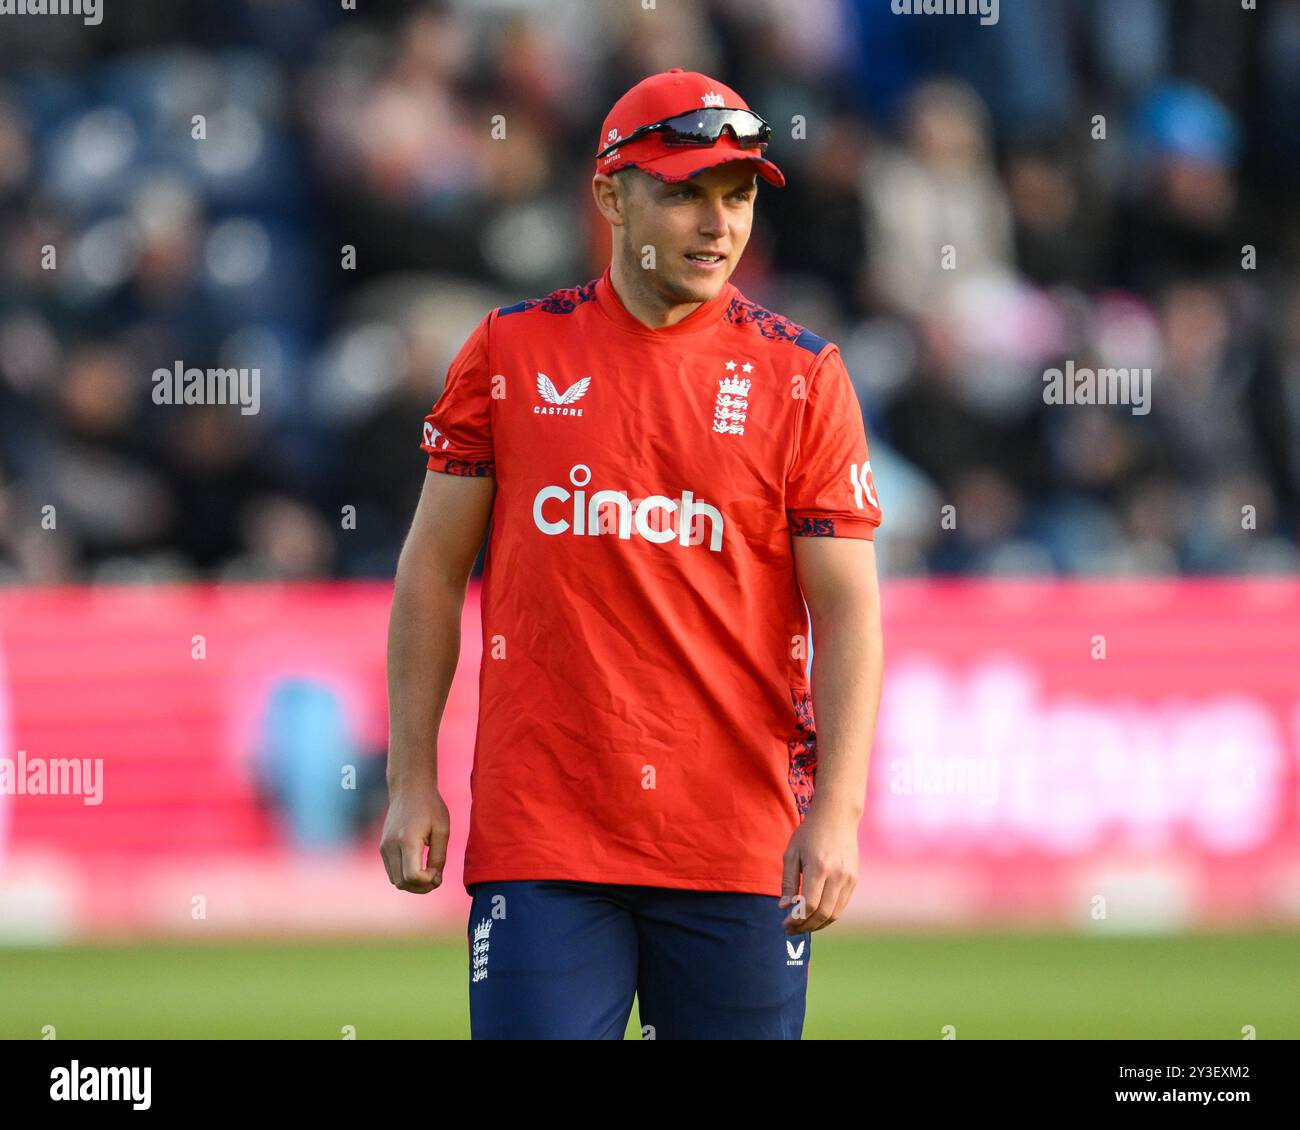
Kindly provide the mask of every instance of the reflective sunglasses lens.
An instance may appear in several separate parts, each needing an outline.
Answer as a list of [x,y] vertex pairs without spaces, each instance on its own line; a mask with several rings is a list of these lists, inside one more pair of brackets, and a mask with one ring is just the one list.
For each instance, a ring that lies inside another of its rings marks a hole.
[[664,141],[668,144],[711,145],[719,139],[725,127],[729,127],[734,133],[738,142],[743,145],[765,143],[770,137],[770,128],[761,118],[749,111],[720,108],[706,108],[677,116],[664,123],[663,130]]

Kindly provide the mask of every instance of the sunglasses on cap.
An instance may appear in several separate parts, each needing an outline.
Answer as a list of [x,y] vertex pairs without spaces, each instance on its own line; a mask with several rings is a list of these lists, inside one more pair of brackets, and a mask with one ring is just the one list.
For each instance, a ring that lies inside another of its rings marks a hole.
[[737,143],[742,146],[765,148],[773,134],[769,124],[756,114],[748,110],[712,107],[681,113],[655,123],[639,127],[627,136],[616,140],[596,155],[595,159],[600,160],[612,151],[652,132],[662,133],[663,144],[673,146],[707,146],[718,142],[725,128],[730,128]]

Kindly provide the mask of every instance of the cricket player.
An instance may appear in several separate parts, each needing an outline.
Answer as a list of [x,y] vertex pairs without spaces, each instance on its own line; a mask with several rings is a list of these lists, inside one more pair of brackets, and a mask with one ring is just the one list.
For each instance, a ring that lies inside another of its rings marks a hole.
[[[622,1039],[635,995],[645,1038],[801,1038],[813,935],[842,916],[857,881],[858,841],[883,665],[873,534],[881,519],[861,410],[837,346],[746,298],[729,282],[750,237],[758,178],[780,187],[785,176],[763,155],[772,129],[728,86],[678,67],[638,82],[609,112],[596,148],[593,196],[613,235],[612,260],[600,279],[488,312],[459,351],[423,428],[426,481],[397,570],[389,637],[390,805],[380,851],[392,884],[422,894],[442,884],[450,823],[435,763],[439,724],[457,661],[467,579],[491,518],[481,600],[483,653],[464,882],[472,900],[468,923],[471,1037]],[[808,681],[809,620],[816,645]]]

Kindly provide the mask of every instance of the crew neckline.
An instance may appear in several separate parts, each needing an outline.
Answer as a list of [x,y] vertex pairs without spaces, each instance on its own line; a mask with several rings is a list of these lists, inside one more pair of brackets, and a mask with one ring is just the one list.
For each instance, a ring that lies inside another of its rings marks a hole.
[[657,338],[685,336],[705,331],[713,327],[723,316],[738,292],[729,279],[717,296],[698,307],[683,319],[669,326],[653,328],[641,321],[627,310],[612,284],[612,263],[596,283],[595,294],[597,308],[614,324],[630,332]]

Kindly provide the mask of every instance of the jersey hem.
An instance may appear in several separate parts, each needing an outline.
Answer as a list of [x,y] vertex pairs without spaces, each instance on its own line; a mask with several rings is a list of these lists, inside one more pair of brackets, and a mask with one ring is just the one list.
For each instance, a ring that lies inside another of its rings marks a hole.
[[533,881],[554,880],[676,889],[771,895],[779,897],[781,893],[781,883],[749,877],[727,878],[687,878],[668,876],[649,876],[643,872],[603,872],[552,866],[517,866],[508,868],[466,868],[463,879],[466,891],[472,883],[524,880]]

